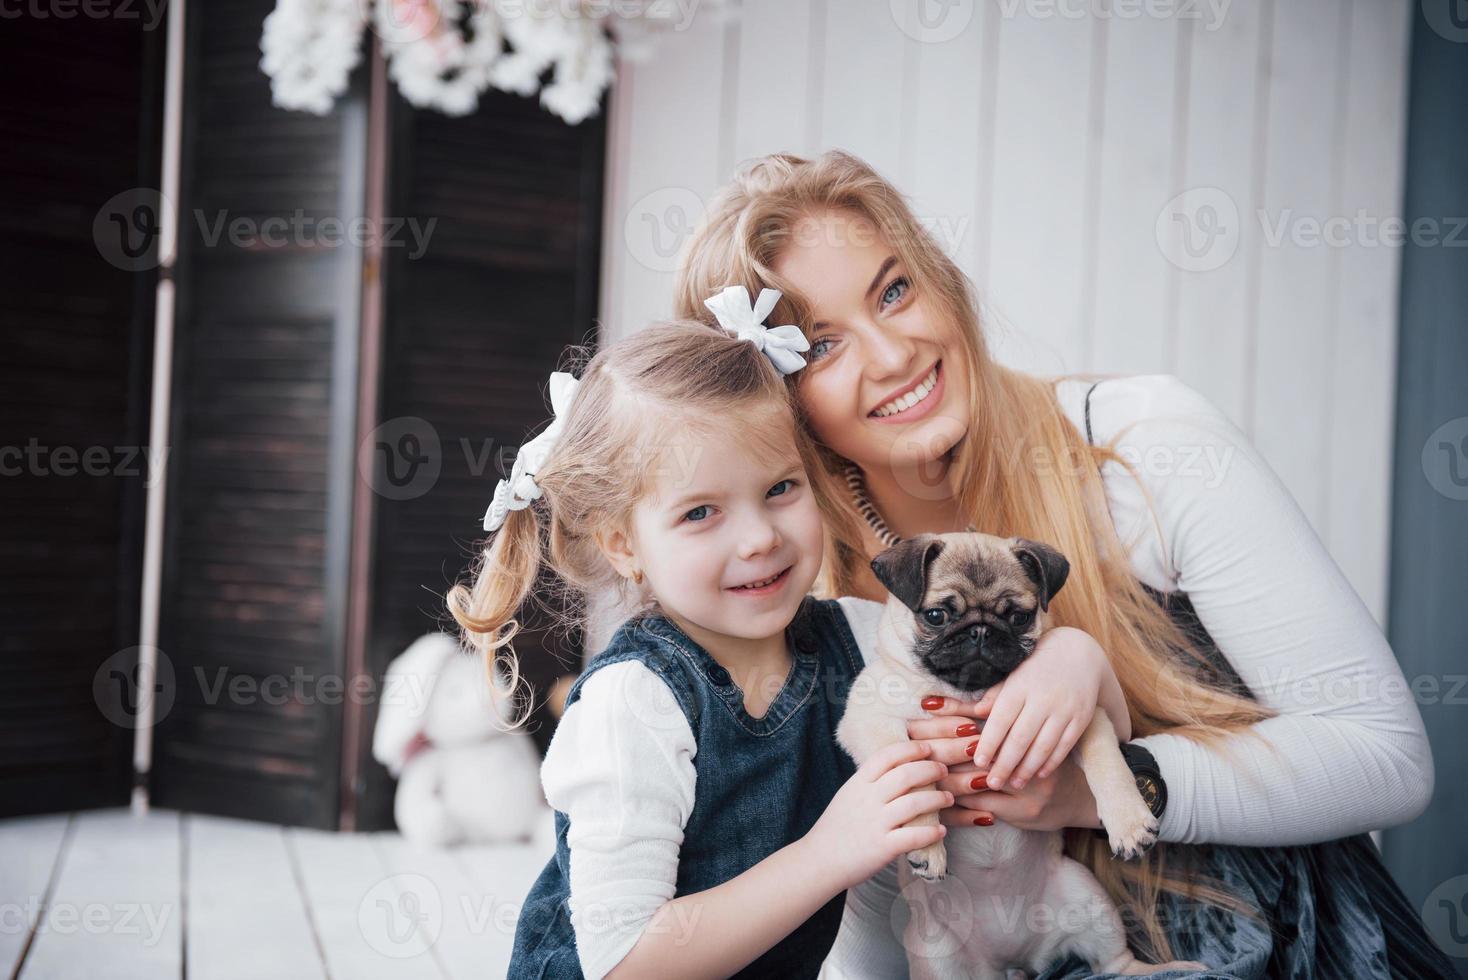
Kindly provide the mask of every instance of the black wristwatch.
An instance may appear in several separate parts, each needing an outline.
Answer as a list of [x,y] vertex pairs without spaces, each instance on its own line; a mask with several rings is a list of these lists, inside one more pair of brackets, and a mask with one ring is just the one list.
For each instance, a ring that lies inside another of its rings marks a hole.
[[1120,750],[1135,779],[1136,785],[1153,816],[1160,819],[1165,809],[1167,801],[1167,788],[1155,758],[1145,747],[1134,743],[1121,743]]

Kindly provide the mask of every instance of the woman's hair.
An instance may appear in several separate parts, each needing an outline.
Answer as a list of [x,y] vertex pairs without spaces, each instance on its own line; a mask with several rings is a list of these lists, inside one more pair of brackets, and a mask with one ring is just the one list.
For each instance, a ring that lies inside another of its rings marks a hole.
[[[510,644],[520,627],[519,617],[532,602],[567,625],[576,625],[590,593],[613,590],[627,600],[626,583],[600,551],[597,535],[613,530],[630,531],[629,517],[635,504],[651,490],[660,471],[686,472],[695,462],[672,450],[680,434],[713,434],[745,450],[768,456],[795,449],[808,468],[814,461],[810,440],[796,420],[793,398],[780,374],[754,344],[697,321],[655,324],[607,347],[587,360],[555,445],[535,476],[543,496],[528,508],[510,511],[502,527],[487,541],[467,583],[456,584],[447,595],[448,608],[461,629],[464,644],[484,656],[493,692],[522,693],[518,661]],[[510,727],[523,725],[532,707],[526,698]],[[509,682],[494,683],[497,663],[502,663]],[[576,349],[572,358],[585,361],[587,351]],[[656,597],[641,595],[646,606]]]
[[[685,251],[675,288],[676,315],[703,320],[701,298],[725,282],[778,289],[784,294],[773,316],[809,331],[812,315],[798,288],[773,270],[803,220],[838,211],[857,220],[851,233],[877,236],[893,249],[930,312],[954,330],[970,380],[967,433],[954,452],[960,511],[980,530],[1004,536],[1018,535],[1050,543],[1066,555],[1072,568],[1067,586],[1051,605],[1053,623],[1085,629],[1105,648],[1126,697],[1135,737],[1166,731],[1217,744],[1225,734],[1245,729],[1272,713],[1237,692],[1210,682],[1207,661],[1130,571],[1126,552],[1108,516],[1098,467],[1110,459],[1136,472],[1111,446],[1090,446],[1061,411],[1052,382],[997,364],[987,347],[971,282],[916,220],[901,193],[860,159],[841,151],[830,151],[812,160],[782,153],[753,160],[710,201],[705,220]],[[1142,865],[1113,862],[1105,843],[1086,831],[1067,834],[1070,852],[1092,868],[1125,913],[1135,917],[1159,957],[1170,959],[1170,946],[1154,912],[1159,889],[1237,908],[1239,904],[1218,888],[1188,878],[1176,867],[1185,855],[1159,845]],[[840,477],[847,461],[818,444],[823,473],[811,480],[838,518],[831,522],[819,588],[828,595],[852,594],[858,569],[867,563],[860,531],[861,520]]]

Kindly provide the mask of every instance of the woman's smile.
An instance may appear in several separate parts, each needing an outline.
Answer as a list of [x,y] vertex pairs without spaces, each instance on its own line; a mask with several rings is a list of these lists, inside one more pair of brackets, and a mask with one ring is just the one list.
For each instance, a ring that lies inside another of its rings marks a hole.
[[941,402],[944,389],[944,376],[941,358],[919,379],[899,389],[867,414],[868,419],[882,423],[905,423],[922,418]]

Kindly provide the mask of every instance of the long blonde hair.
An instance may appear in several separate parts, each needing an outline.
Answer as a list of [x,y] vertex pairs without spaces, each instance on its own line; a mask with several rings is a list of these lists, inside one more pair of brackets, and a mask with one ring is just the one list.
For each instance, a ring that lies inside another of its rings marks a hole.
[[[561,627],[576,626],[584,614],[588,594],[616,592],[624,605],[642,611],[655,605],[655,597],[641,590],[636,596],[599,549],[598,534],[613,529],[627,530],[629,513],[650,489],[659,468],[679,464],[666,453],[675,433],[714,433],[759,453],[797,452],[808,469],[819,464],[804,426],[798,423],[792,394],[773,365],[754,345],[706,324],[689,321],[655,324],[599,351],[580,370],[581,379],[554,447],[535,477],[543,496],[526,509],[510,511],[504,524],[485,544],[468,578],[448,591],[447,604],[466,646],[484,657],[495,699],[506,688],[521,706],[509,727],[522,726],[531,711],[512,644],[527,604],[536,603]],[[496,665],[503,665],[507,681],[496,682]],[[586,362],[586,350],[577,350],[571,356]]]
[[[780,289],[783,297],[773,316],[810,330],[810,307],[797,288],[773,270],[801,220],[839,211],[866,222],[891,247],[929,308],[956,325],[970,380],[969,429],[952,456],[960,513],[982,531],[1046,541],[1070,560],[1071,576],[1052,606],[1053,623],[1085,629],[1106,650],[1127,700],[1134,737],[1166,731],[1213,743],[1272,714],[1249,698],[1209,682],[1207,661],[1130,571],[1126,552],[1107,514],[1098,468],[1108,460],[1132,468],[1111,446],[1090,446],[1062,412],[1051,381],[997,364],[988,351],[971,282],[917,221],[900,192],[860,159],[838,150],[810,160],[787,154],[768,155],[750,163],[709,203],[705,221],[686,248],[675,288],[675,313],[682,318],[704,318],[701,299],[727,283]],[[1183,858],[1159,844],[1140,865],[1113,861],[1105,844],[1086,831],[1067,834],[1068,851],[1089,865],[1119,905],[1137,921],[1157,956],[1171,959],[1170,946],[1154,911],[1160,890],[1235,908],[1243,907],[1214,884],[1167,869]],[[838,517],[829,525],[828,546],[820,585],[829,595],[855,592],[857,571],[868,562],[861,536],[861,520],[840,478],[847,461],[818,444],[824,471],[815,483]],[[1048,465],[1024,465],[1037,458]]]

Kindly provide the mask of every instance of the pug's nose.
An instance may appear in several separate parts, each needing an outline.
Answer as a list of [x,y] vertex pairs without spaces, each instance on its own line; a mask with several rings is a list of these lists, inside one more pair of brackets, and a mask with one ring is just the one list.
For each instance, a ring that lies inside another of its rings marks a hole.
[[971,640],[981,643],[987,630],[983,625],[971,625],[968,631]]

